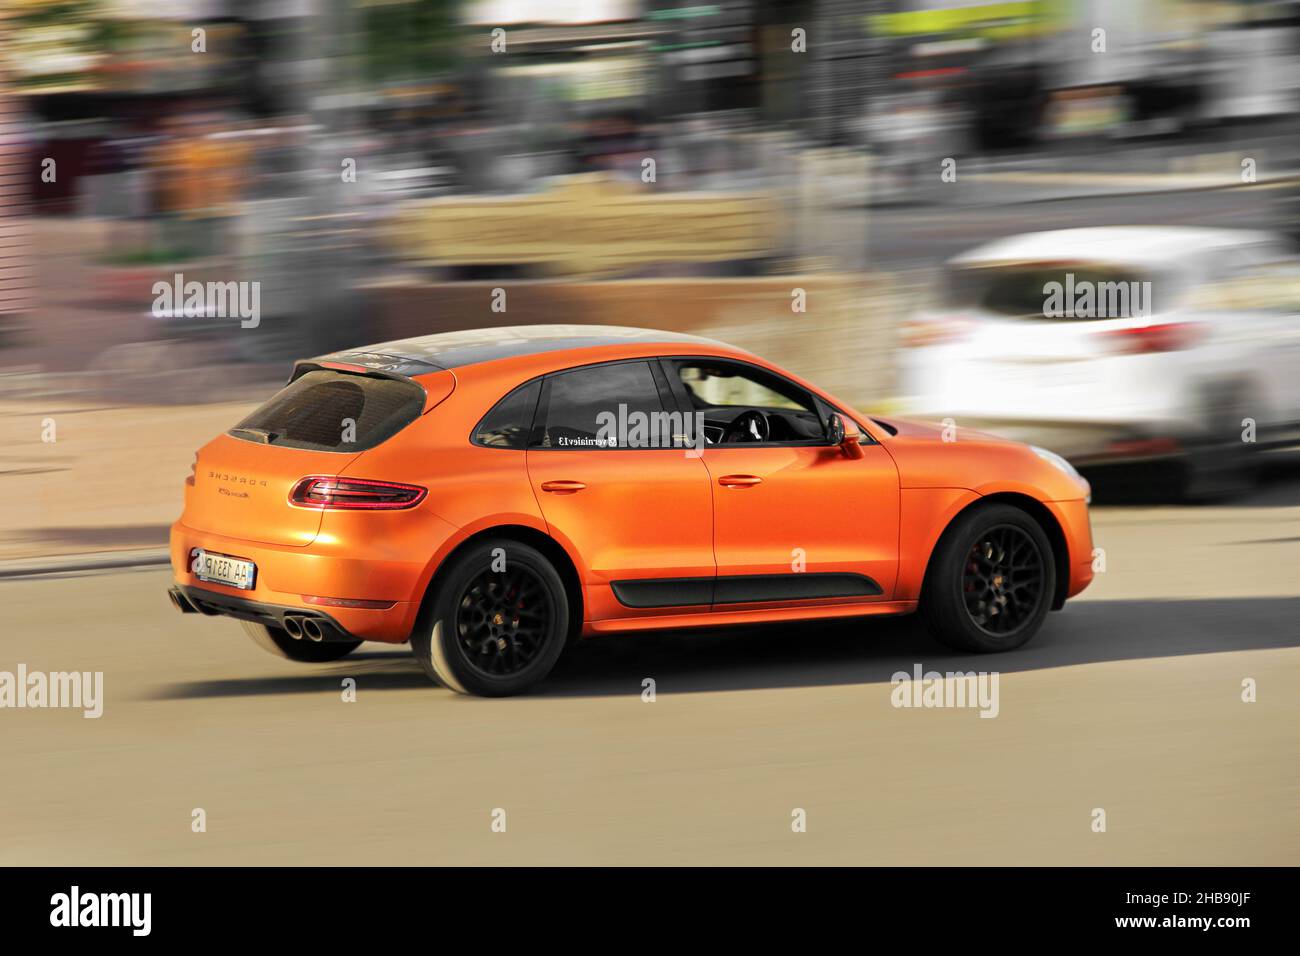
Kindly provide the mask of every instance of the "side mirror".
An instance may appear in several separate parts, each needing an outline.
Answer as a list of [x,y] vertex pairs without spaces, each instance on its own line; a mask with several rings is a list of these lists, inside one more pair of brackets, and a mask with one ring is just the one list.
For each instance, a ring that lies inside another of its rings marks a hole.
[[843,420],[839,414],[832,413],[827,423],[827,435],[829,444],[838,446],[843,443],[845,436],[845,428]]
[[850,431],[840,414],[833,414],[828,429],[832,443],[838,445],[845,457],[852,459],[860,459],[865,455],[861,446],[861,435],[855,424]]

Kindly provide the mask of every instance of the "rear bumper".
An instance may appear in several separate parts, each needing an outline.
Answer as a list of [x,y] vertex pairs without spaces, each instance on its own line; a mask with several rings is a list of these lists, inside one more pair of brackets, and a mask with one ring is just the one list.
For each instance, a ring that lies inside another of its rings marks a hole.
[[[207,612],[239,617],[227,609],[270,608],[278,626],[282,626],[284,611],[302,617],[326,617],[351,639],[399,643],[408,640],[419,609],[424,561],[404,561],[385,549],[382,538],[331,547],[319,541],[305,548],[259,543],[192,529],[178,521],[171,527],[170,552],[174,583],[187,595],[194,590],[214,608]],[[190,553],[196,547],[251,560],[257,567],[253,590],[243,590],[196,579],[190,569]],[[383,608],[340,607],[309,603],[305,597],[382,602],[391,605]]]
[[274,605],[232,596],[204,588],[175,585],[168,592],[174,606],[183,613],[200,613],[211,616],[221,615],[283,629],[296,638],[322,642],[350,642],[364,639],[351,633],[330,615],[321,611],[289,606]]

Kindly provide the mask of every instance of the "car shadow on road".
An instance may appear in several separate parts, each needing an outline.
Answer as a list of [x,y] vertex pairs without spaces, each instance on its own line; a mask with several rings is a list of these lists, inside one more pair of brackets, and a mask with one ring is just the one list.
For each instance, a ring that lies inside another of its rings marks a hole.
[[[564,657],[532,696],[551,698],[639,695],[643,678],[654,678],[658,693],[694,693],[739,690],[886,683],[899,671],[911,672],[915,665],[938,671],[994,670],[1007,673],[1094,663],[1300,646],[1300,598],[1244,598],[1240,599],[1075,602],[1049,617],[1038,636],[1021,650],[995,655],[974,655],[951,651],[929,638],[915,618],[871,619],[738,628],[608,635],[582,642]],[[151,699],[180,699],[337,691],[341,677],[353,676],[367,692],[431,687],[406,647],[361,652],[335,664],[310,669],[301,675],[175,683],[159,688]]]
[[340,662],[323,665],[295,664],[282,661],[283,667],[295,667],[295,673],[266,677],[247,677],[181,682],[162,685],[143,696],[150,700],[171,700],[278,695],[283,694],[338,693],[342,678],[351,677],[357,680],[359,689],[372,690],[430,689],[430,681],[411,655],[408,645],[400,645],[390,649],[357,651]]
[[851,684],[886,683],[899,671],[911,672],[918,662],[926,670],[950,671],[995,670],[1004,673],[1104,662],[1281,647],[1300,646],[1300,598],[1178,601],[1094,601],[1074,603],[1048,618],[1041,632],[1023,649],[992,656],[955,652],[930,639],[916,618],[868,619],[691,634],[687,632],[622,635],[583,643],[561,663],[536,693],[547,696],[581,696],[639,692],[642,678],[654,677],[658,693]]

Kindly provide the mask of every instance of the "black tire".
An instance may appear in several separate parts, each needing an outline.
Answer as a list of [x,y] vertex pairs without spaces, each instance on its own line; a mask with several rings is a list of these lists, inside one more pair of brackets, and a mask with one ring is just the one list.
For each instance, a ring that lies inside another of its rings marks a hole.
[[978,652],[1007,651],[1023,645],[1038,631],[1052,603],[1056,582],[1055,561],[1049,540],[1038,522],[1023,510],[1007,504],[991,504],[963,512],[942,535],[931,559],[923,585],[919,610],[925,626],[936,640],[954,649]]
[[271,627],[248,621],[239,621],[241,627],[257,646],[274,655],[297,662],[308,663],[325,663],[341,659],[361,645],[361,641],[339,642],[315,642],[305,638],[296,640],[289,636],[281,627]]
[[[561,577],[549,560],[535,548],[510,539],[486,539],[454,557],[451,564],[438,575],[411,638],[412,652],[430,678],[458,693],[492,697],[509,696],[523,692],[542,680],[551,670],[564,649],[569,632],[569,604]],[[494,570],[494,559],[505,553],[504,570]]]

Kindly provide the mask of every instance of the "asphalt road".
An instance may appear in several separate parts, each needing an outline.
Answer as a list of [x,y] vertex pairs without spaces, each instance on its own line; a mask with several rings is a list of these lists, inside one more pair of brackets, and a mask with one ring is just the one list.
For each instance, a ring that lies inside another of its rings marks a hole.
[[[0,670],[100,670],[105,676],[103,717],[89,720],[70,710],[0,710],[0,864],[466,864],[511,863],[670,864],[1300,864],[1300,469],[1292,469],[1249,500],[1229,507],[1099,507],[1093,519],[1107,569],[1083,598],[1052,617],[1038,639],[1017,653],[978,659],[946,653],[908,620],[607,638],[581,645],[535,696],[497,701],[458,698],[429,684],[403,648],[365,648],[337,665],[296,665],[262,654],[229,621],[178,616],[164,597],[168,574],[158,570],[0,582]],[[999,670],[999,715],[984,720],[972,709],[902,709],[891,706],[891,674],[917,666],[942,671]],[[341,699],[344,678],[356,680],[357,702]],[[794,809],[806,811],[806,832],[791,831]],[[1257,702],[1240,699],[1246,678],[1256,681]],[[656,701],[642,702],[645,677],[656,680]],[[1095,808],[1106,812],[1106,832],[1092,832]],[[206,832],[192,832],[194,809],[206,814]],[[491,829],[496,809],[505,810],[505,833]]]

